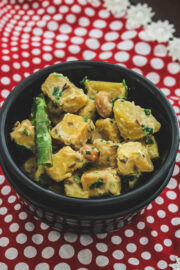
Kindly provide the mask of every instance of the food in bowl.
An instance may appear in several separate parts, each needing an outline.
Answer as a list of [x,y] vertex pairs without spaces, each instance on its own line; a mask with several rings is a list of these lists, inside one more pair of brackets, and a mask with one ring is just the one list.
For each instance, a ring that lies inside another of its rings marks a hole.
[[42,93],[35,97],[29,119],[26,119],[21,122],[16,122],[10,135],[11,139],[17,144],[31,152],[32,154],[25,162],[23,166],[23,170],[29,177],[40,185],[53,191],[70,197],[85,198],[116,196],[128,192],[136,187],[140,183],[142,183],[144,173],[151,173],[154,169],[153,160],[159,158],[158,146],[154,134],[160,130],[161,125],[152,114],[150,109],[145,109],[128,100],[128,88],[124,79],[121,83],[88,80],[86,76],[81,82],[85,90],[78,88],[66,77],[62,74],[54,72],[49,75],[41,86]]

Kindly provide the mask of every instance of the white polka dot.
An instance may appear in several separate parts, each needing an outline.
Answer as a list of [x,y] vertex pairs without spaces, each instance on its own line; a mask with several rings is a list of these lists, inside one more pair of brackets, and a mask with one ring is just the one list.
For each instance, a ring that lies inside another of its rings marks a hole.
[[42,243],[43,241],[43,236],[40,234],[34,234],[32,237],[33,244],[34,243],[38,245]]
[[1,78],[1,82],[3,85],[7,85],[10,84],[11,81],[10,80],[8,77],[3,77]]
[[20,212],[18,216],[19,216],[19,219],[23,220],[27,219],[27,213],[25,212]]
[[175,204],[169,204],[168,206],[168,210],[173,213],[177,212],[178,210],[178,206]]
[[108,248],[108,246],[106,244],[102,243],[97,243],[96,246],[97,250],[99,250],[101,252],[107,252]]
[[93,24],[95,27],[100,28],[104,28],[106,26],[106,22],[103,20],[96,20]]
[[157,213],[158,217],[163,218],[166,216],[166,212],[163,210],[158,210]]
[[121,42],[117,45],[118,49],[123,50],[131,50],[132,49],[134,44],[133,45],[133,41],[129,40],[126,40]]
[[34,64],[39,64],[41,61],[41,59],[36,57],[37,58],[33,58],[32,61]]
[[162,92],[167,96],[170,94],[170,90],[166,88],[161,88]]
[[156,84],[160,81],[160,77],[158,73],[152,72],[151,72],[147,74],[146,77],[147,78],[153,82],[155,84]]
[[19,233],[16,237],[16,242],[20,244],[24,244],[27,240],[27,236],[23,233]]
[[85,8],[85,10],[84,10],[86,15],[89,16],[93,16],[95,13],[94,9],[90,8]]
[[96,53],[92,51],[88,50],[86,50],[83,52],[83,56],[85,60],[89,60],[93,59],[96,55]]
[[121,237],[117,236],[112,236],[111,238],[111,242],[116,245],[119,245],[122,241]]
[[116,32],[109,32],[105,34],[105,40],[109,41],[113,41],[117,39],[119,36],[120,35]]
[[180,96],[180,89],[176,89],[175,92],[176,95],[179,96]]
[[158,56],[163,57],[167,55],[167,47],[163,45],[156,45],[154,49],[154,55]]
[[104,52],[100,54],[99,57],[100,59],[105,60],[111,57],[112,56],[112,52]]
[[[54,268],[54,270],[71,270],[70,266],[68,264],[64,263],[58,263]],[[44,270],[43,268],[42,270]]]
[[2,97],[6,98],[9,94],[11,92],[8,90],[2,90],[1,93]]
[[127,261],[131,264],[134,265],[139,265],[139,260],[135,258],[131,258]]
[[54,14],[56,10],[55,7],[51,6],[47,8],[47,12],[50,14]]
[[[71,40],[72,43],[78,44],[82,44],[84,40],[83,38],[79,37],[72,37]],[[60,44],[61,44],[61,43],[60,42]],[[65,45],[66,47],[66,44]]]
[[119,30],[123,27],[123,23],[120,21],[114,21],[110,23],[110,29],[113,30]]
[[178,238],[180,238],[180,230],[177,230],[175,233],[175,237]]
[[162,59],[158,58],[153,58],[150,62],[152,67],[155,69],[159,70],[163,68],[164,67],[164,63]]
[[1,70],[4,72],[8,72],[10,69],[11,68],[7,65],[5,64],[1,66]]
[[110,50],[114,49],[115,45],[115,43],[109,42],[105,43],[104,43],[101,48],[101,49],[107,51],[105,50]]
[[66,16],[66,20],[67,22],[72,24],[76,22],[76,16],[73,14],[69,14]]
[[79,262],[85,265],[87,265],[91,263],[92,259],[92,252],[88,249],[84,249],[78,252],[78,258]]
[[141,237],[139,241],[142,245],[144,245],[148,244],[149,241],[147,237]]
[[59,255],[61,258],[68,259],[73,257],[75,252],[73,247],[72,246],[68,244],[64,244],[64,246],[63,244],[59,250]]
[[54,55],[58,58],[63,58],[65,54],[66,53],[62,50],[56,50],[55,52],[54,50]]
[[54,248],[50,247],[47,247],[43,249],[42,252],[42,257],[46,259],[47,259],[51,258],[54,254]]
[[140,31],[139,34],[140,39],[146,41],[150,41],[150,39],[146,31],[142,30],[144,31]]
[[174,74],[178,73],[179,71],[180,73],[180,64],[178,63],[174,63],[176,62],[172,63],[174,62],[170,63],[167,65],[167,70],[168,68],[169,73]]
[[90,23],[89,19],[85,17],[81,17],[78,22],[79,22],[79,25],[83,27],[87,27]]
[[51,231],[50,233],[49,231],[48,237],[49,241],[53,242],[57,242],[55,241],[59,240],[60,236],[60,233],[56,231]]
[[146,65],[147,61],[147,58],[143,56],[134,56],[133,59],[133,63],[137,66],[141,67]]
[[75,34],[81,36],[82,36],[86,35],[87,31],[85,28],[79,28],[81,27],[75,29]]
[[87,47],[89,47],[91,49],[95,49],[99,48],[100,44],[98,40],[96,39],[87,39],[86,42]]
[[107,237],[107,233],[99,233],[101,234],[96,234],[96,237],[100,239],[105,239]]
[[153,237],[157,237],[158,235],[157,231],[153,230],[151,233],[151,234]]
[[8,270],[8,268],[6,264],[1,262],[0,263],[1,270]]
[[7,246],[9,243],[9,239],[6,237],[1,237],[0,240],[0,246],[3,247]]
[[72,31],[72,27],[70,25],[66,24],[61,24],[60,29],[61,32],[65,34],[70,33]]
[[81,235],[80,238],[80,243],[84,246],[90,245],[93,241],[92,237],[88,235]]
[[64,235],[64,239],[68,242],[73,243],[77,241],[78,235],[74,233],[65,233]]
[[169,76],[165,77],[163,81],[166,86],[174,86],[176,82],[176,80],[172,77]]
[[68,48],[68,49],[71,53],[76,54],[80,52],[80,47],[77,45],[70,45]]
[[12,215],[6,215],[4,219],[5,222],[7,223],[11,222],[13,218]]
[[132,253],[136,251],[137,249],[136,245],[132,243],[129,243],[129,245],[128,243],[126,247],[127,251],[128,251]]
[[160,252],[164,249],[163,248],[161,244],[155,244],[154,247],[155,251]]
[[126,62],[129,58],[129,54],[126,52],[122,52],[124,51],[116,53],[114,57],[116,61],[121,62]]
[[[29,270],[29,266],[25,263],[23,262],[21,262],[17,264],[16,265],[14,270]],[[44,268],[44,270],[45,270],[45,269]]]
[[31,222],[27,222],[25,225],[26,232],[27,231],[33,231],[35,227],[33,223]]
[[1,175],[0,176],[0,184],[3,184],[5,179],[5,177]]
[[138,222],[137,227],[137,228],[141,230],[145,228],[145,223],[143,222]]
[[167,197],[172,200],[176,199],[177,195],[174,191],[167,191],[166,194]]
[[43,222],[40,223],[40,227],[42,230],[46,230],[50,227],[48,225]]
[[60,42],[56,43],[55,42],[55,47],[59,49],[65,48],[66,47],[66,43]]
[[16,248],[8,248],[5,253],[5,257],[10,260],[11,260],[15,259],[18,255],[18,252]]
[[160,229],[161,229],[162,232],[168,232],[169,231],[169,227],[166,225],[161,225]]
[[46,61],[50,61],[54,58],[53,57],[50,53],[47,53],[43,54],[42,58]]
[[5,215],[7,212],[7,208],[5,207],[1,207],[0,210],[0,215]]
[[115,263],[114,266],[114,270],[126,270],[126,265],[121,263]]
[[132,230],[128,229],[126,230],[125,231],[125,236],[130,237],[131,237],[135,234],[134,233]]
[[10,231],[13,232],[17,232],[19,229],[19,225],[16,223],[12,223],[9,228]]
[[123,251],[119,250],[115,250],[112,254],[114,258],[119,260],[123,258],[124,258],[124,254]]
[[48,29],[54,31],[58,29],[58,23],[54,21],[49,21],[47,25]]
[[151,258],[151,254],[149,252],[145,251],[141,253],[141,257],[146,260],[149,260]]
[[97,29],[94,29],[89,32],[89,36],[91,36],[93,38],[101,38],[103,36],[103,32],[101,30]]
[[139,42],[135,45],[135,49],[136,53],[144,55],[148,55],[150,53],[151,49],[150,45],[147,43],[143,42]]
[[6,195],[10,193],[11,191],[11,187],[6,185],[7,186],[5,186],[1,189],[1,193],[2,195]]
[[148,216],[146,220],[147,220],[148,223],[154,223],[154,218],[152,216]]
[[37,36],[39,36],[43,34],[43,30],[40,28],[34,28],[33,30],[33,34]]
[[36,265],[35,270],[49,270],[50,268],[49,269],[49,264],[45,263],[40,263]]
[[167,269],[167,264],[164,260],[160,260],[157,265],[160,269]]
[[171,224],[175,226],[180,225],[180,218],[176,217],[174,218],[172,218],[171,223]]
[[165,239],[164,241],[164,245],[168,247],[170,247],[172,245],[172,241],[169,239]]
[[28,246],[24,249],[24,253],[25,257],[30,258],[32,258],[36,256],[37,252],[37,250],[32,246]]
[[131,39],[135,37],[137,34],[137,32],[133,30],[129,30],[131,31],[127,31],[122,34],[121,38],[125,40],[127,39]]
[[176,165],[175,165],[173,173],[173,176],[177,175],[178,173],[179,175],[179,167]]
[[109,259],[105,256],[98,256],[96,259],[96,264],[101,267],[103,267],[107,265],[108,265],[109,261]]
[[18,74],[14,74],[13,76],[13,80],[16,81],[20,81],[21,80],[21,76]]

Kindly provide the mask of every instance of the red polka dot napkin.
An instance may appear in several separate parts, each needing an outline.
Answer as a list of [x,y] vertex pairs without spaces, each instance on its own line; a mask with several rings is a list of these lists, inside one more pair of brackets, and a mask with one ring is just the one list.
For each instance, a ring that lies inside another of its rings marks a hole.
[[[9,1],[3,0],[0,4],[0,106],[13,88],[23,79],[37,70],[54,63],[75,60],[93,60],[106,61],[125,66],[140,73],[158,86],[167,95],[179,118],[180,92],[179,74],[180,68],[179,64],[167,56],[167,45],[148,41],[143,29],[127,29],[125,17],[115,17],[105,10],[102,4],[93,5],[84,0],[66,0],[40,1],[13,0]],[[32,216],[21,202],[5,178],[1,169],[0,172],[0,270],[94,270],[98,269],[111,270],[146,270],[171,269],[168,265],[174,263],[175,255],[180,257],[180,207],[179,203],[180,193],[180,176],[179,171],[180,153],[178,153],[173,175],[168,185],[158,198],[150,204],[144,212],[131,224],[115,232],[94,235],[79,235],[71,233],[58,232],[48,226]]]

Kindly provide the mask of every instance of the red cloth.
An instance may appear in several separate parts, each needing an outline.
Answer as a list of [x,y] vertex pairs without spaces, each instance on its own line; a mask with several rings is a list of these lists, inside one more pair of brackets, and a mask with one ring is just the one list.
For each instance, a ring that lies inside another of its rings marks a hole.
[[[0,3],[0,93],[0,105],[12,89],[23,79],[37,70],[57,62],[72,60],[95,60],[106,61],[119,64],[138,71],[146,77],[152,80],[167,96],[179,117],[180,94],[179,73],[179,64],[174,62],[167,55],[167,43],[160,44],[146,40],[143,29],[127,29],[125,18],[116,18],[105,10],[102,4],[95,6],[88,4],[86,0],[65,0],[41,1],[11,0]],[[0,170],[0,270],[78,270],[94,270],[98,269],[113,270],[143,270],[170,269],[168,265],[174,262],[174,255],[180,256],[180,207],[179,200],[180,196],[179,171],[180,152],[179,152],[173,175],[168,185],[158,198],[150,204],[145,212],[129,225],[117,231],[94,236],[57,232],[32,216],[21,203],[15,192],[4,177]]]

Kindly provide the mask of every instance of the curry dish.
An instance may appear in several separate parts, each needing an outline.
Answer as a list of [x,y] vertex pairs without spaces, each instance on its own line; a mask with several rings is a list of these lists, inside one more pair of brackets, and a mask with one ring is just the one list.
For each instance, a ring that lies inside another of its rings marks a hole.
[[86,198],[115,196],[134,189],[139,183],[143,181],[143,174],[153,172],[154,169],[153,160],[159,158],[158,146],[154,134],[160,130],[161,125],[152,114],[150,109],[146,109],[137,105],[132,101],[128,101],[128,88],[125,81],[120,82],[112,82],[94,81],[84,77],[81,83],[84,90],[75,86],[68,78],[62,74],[53,72],[49,75],[44,82],[41,87],[42,92],[33,100],[32,110],[29,114],[29,118],[20,122],[16,122],[10,135],[11,139],[20,147],[24,147],[24,151],[31,151],[31,157],[26,160],[22,167],[23,171],[34,181],[38,184],[57,193],[63,194],[67,196],[81,198]]

